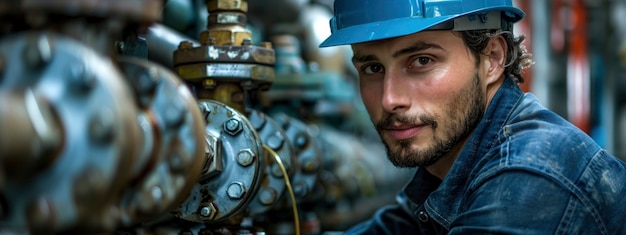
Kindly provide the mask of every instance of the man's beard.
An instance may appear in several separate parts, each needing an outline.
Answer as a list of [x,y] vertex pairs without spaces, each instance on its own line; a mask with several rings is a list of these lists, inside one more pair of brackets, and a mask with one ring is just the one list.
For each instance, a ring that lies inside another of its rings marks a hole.
[[[386,113],[382,119],[376,124],[376,128],[386,148],[389,160],[397,167],[406,167],[429,166],[435,163],[441,158],[451,152],[453,148],[470,135],[470,134],[478,124],[484,113],[485,109],[485,95],[481,88],[480,80],[477,74],[475,74],[472,82],[465,88],[459,92],[444,107],[445,116],[441,117],[432,115],[410,116]],[[432,143],[425,149],[412,149],[412,139],[403,140],[395,143],[391,143],[383,137],[383,130],[390,126],[392,123],[409,124],[417,123],[418,120],[425,124],[430,125],[433,131]],[[437,120],[442,120],[449,121],[441,123],[446,125],[440,125]]]

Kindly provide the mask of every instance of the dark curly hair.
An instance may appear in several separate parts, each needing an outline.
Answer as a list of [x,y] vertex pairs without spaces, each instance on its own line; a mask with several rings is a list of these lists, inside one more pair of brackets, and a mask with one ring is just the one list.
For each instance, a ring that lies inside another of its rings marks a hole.
[[478,30],[460,31],[459,33],[465,44],[476,58],[477,64],[480,60],[480,55],[486,47],[490,39],[499,35],[503,36],[507,44],[507,54],[504,75],[513,77],[518,83],[522,83],[524,80],[521,73],[524,68],[530,67],[533,63],[531,54],[527,52],[526,48],[522,43],[526,38],[522,35],[515,38],[511,31],[495,30],[489,29],[487,30]]

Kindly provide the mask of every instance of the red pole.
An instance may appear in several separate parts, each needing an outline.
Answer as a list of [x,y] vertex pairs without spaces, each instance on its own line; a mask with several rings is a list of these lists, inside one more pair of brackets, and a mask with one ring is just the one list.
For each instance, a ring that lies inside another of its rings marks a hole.
[[568,97],[568,117],[570,121],[586,133],[590,133],[591,126],[590,121],[590,73],[587,40],[587,26],[586,24],[587,18],[585,6],[582,0],[569,0],[571,12],[569,20],[572,27],[569,33],[570,42],[569,47],[567,71]]

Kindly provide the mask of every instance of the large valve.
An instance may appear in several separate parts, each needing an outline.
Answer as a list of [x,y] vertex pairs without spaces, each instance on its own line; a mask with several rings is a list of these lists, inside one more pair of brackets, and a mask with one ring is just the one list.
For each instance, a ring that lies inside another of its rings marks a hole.
[[2,210],[5,226],[30,227],[34,229],[61,229],[74,226],[88,227],[102,225],[107,228],[113,228],[119,216],[118,197],[130,181],[132,167],[138,159],[139,148],[132,142],[140,137],[141,131],[136,121],[138,113],[130,101],[134,97],[113,62],[74,40],[53,33],[26,33],[4,38],[0,43],[3,58],[12,57],[6,63],[0,93],[8,99],[2,99],[0,151],[4,184],[0,192],[7,203]]

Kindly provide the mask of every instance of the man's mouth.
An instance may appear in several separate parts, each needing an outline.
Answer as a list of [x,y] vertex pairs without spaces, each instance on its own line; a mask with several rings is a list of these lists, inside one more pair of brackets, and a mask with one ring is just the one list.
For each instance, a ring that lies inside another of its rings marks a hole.
[[427,125],[404,125],[406,126],[391,127],[385,128],[385,131],[389,136],[398,141],[410,139],[418,135]]

